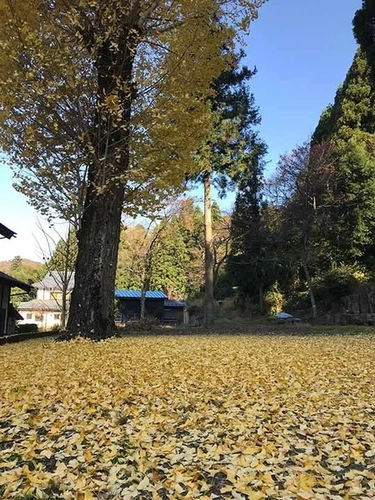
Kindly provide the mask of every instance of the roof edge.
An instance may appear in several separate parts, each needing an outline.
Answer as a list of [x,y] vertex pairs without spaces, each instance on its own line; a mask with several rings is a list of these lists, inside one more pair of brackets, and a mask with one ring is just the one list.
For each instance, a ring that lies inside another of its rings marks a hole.
[[[140,299],[141,297],[142,292],[143,291],[139,290],[119,289],[115,289],[115,298],[132,299]],[[149,290],[147,291],[146,292],[146,299],[156,299],[163,300],[168,299],[168,297],[164,292],[155,290]]]
[[11,239],[12,237],[16,237],[16,234],[18,234],[4,225],[5,224],[0,223],[0,235],[8,239]]
[[28,284],[10,276],[5,273],[0,271],[0,281],[4,282],[10,286],[13,287],[17,287],[27,292],[29,292],[33,289],[32,285]]

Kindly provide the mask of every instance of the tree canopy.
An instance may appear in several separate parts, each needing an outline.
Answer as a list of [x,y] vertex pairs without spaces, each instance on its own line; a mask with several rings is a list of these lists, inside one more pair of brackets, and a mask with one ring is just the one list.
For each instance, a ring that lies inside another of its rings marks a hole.
[[362,0],[362,8],[356,12],[353,22],[354,34],[363,51],[366,53],[368,60],[373,70],[374,70],[375,58],[375,0]]
[[[193,168],[190,155],[210,129],[210,113],[204,98],[212,92],[211,82],[229,63],[220,51],[223,44],[231,44],[240,25],[246,28],[261,2],[210,0],[174,3],[166,2],[123,1],[107,2],[86,0],[47,2],[4,0],[1,4],[2,25],[0,63],[1,145],[7,152],[16,172],[16,186],[27,195],[34,206],[45,214],[54,213],[77,223],[77,213],[82,215],[89,166],[96,162],[105,175],[95,182],[98,193],[120,183],[124,185],[128,212],[145,206],[160,190],[181,185],[186,172]],[[115,168],[126,144],[130,154],[129,167]],[[127,124],[124,105],[127,98],[131,101],[132,122]],[[128,82],[123,73],[127,54],[132,58]],[[110,73],[106,85],[100,73],[105,65]]]

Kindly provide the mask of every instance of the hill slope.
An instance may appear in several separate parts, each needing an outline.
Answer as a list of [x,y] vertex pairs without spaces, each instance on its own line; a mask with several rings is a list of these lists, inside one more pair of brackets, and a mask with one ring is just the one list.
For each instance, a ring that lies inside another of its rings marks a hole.
[[[36,269],[41,269],[43,266],[43,264],[39,262],[34,261],[27,259],[22,259],[21,257],[22,265],[25,266]],[[2,271],[6,273],[9,273],[11,269],[12,263],[14,261],[8,260],[10,261],[0,261],[0,271]]]

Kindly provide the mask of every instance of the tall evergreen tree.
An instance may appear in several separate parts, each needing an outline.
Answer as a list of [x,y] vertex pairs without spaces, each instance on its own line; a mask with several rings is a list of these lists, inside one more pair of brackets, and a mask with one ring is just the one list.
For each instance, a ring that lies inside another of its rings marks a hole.
[[194,202],[194,198],[188,198],[182,201],[180,211],[178,215],[180,232],[181,231],[188,256],[188,261],[186,269],[187,281],[186,293],[188,297],[193,297],[199,295],[202,289],[204,282],[204,266],[203,262],[204,256],[204,227],[203,214],[200,208]]
[[351,67],[343,84],[338,91],[333,105],[329,106],[323,113],[317,128],[313,136],[313,143],[317,143],[323,140],[330,141],[334,149],[335,163],[335,198],[338,203],[326,209],[330,220],[330,226],[335,228],[330,234],[331,242],[331,248],[334,260],[339,261],[355,260],[366,254],[373,241],[375,233],[375,93],[375,87],[367,57],[362,49],[358,49]]
[[243,175],[239,184],[232,220],[232,248],[228,268],[233,284],[238,289],[237,294],[242,304],[245,299],[251,297],[258,301],[261,312],[263,308],[263,296],[264,288],[267,284],[267,273],[271,264],[267,259],[269,247],[267,249],[268,241],[267,227],[262,219],[262,192],[263,168],[262,157],[264,153],[264,146],[260,144],[258,152],[259,160],[250,164],[247,173]]
[[167,225],[164,231],[153,262],[153,266],[150,283],[152,289],[158,290],[162,290],[167,294],[169,298],[180,299],[185,299],[187,294],[187,267],[189,260],[188,252],[178,220],[174,217]]
[[249,81],[257,71],[240,65],[243,53],[233,55],[233,64],[231,69],[224,72],[214,81],[215,97],[209,101],[214,120],[210,136],[199,152],[198,159],[201,171],[200,178],[203,182],[204,188],[205,260],[205,292],[204,309],[206,326],[210,326],[213,322],[214,290],[215,283],[214,261],[214,247],[212,227],[212,213],[211,186],[214,181],[223,195],[228,187],[240,182],[249,165],[257,159],[261,142],[254,127],[260,123],[259,111],[255,104],[254,97],[249,88]]
[[373,73],[373,79],[375,76],[374,69],[375,71],[375,0],[362,0],[362,8],[356,12],[353,22],[354,34],[363,51],[365,52],[369,63],[370,63]]

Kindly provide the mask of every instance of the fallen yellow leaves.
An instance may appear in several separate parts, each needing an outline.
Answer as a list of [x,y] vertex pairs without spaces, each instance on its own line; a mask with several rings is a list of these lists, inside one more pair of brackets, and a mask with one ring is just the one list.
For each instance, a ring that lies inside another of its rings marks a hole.
[[247,500],[296,499],[332,499],[375,498],[375,336],[292,337],[243,337],[150,337],[126,338],[96,343],[81,341],[64,344],[38,340],[0,347],[0,498],[26,500],[167,499],[240,499]]

